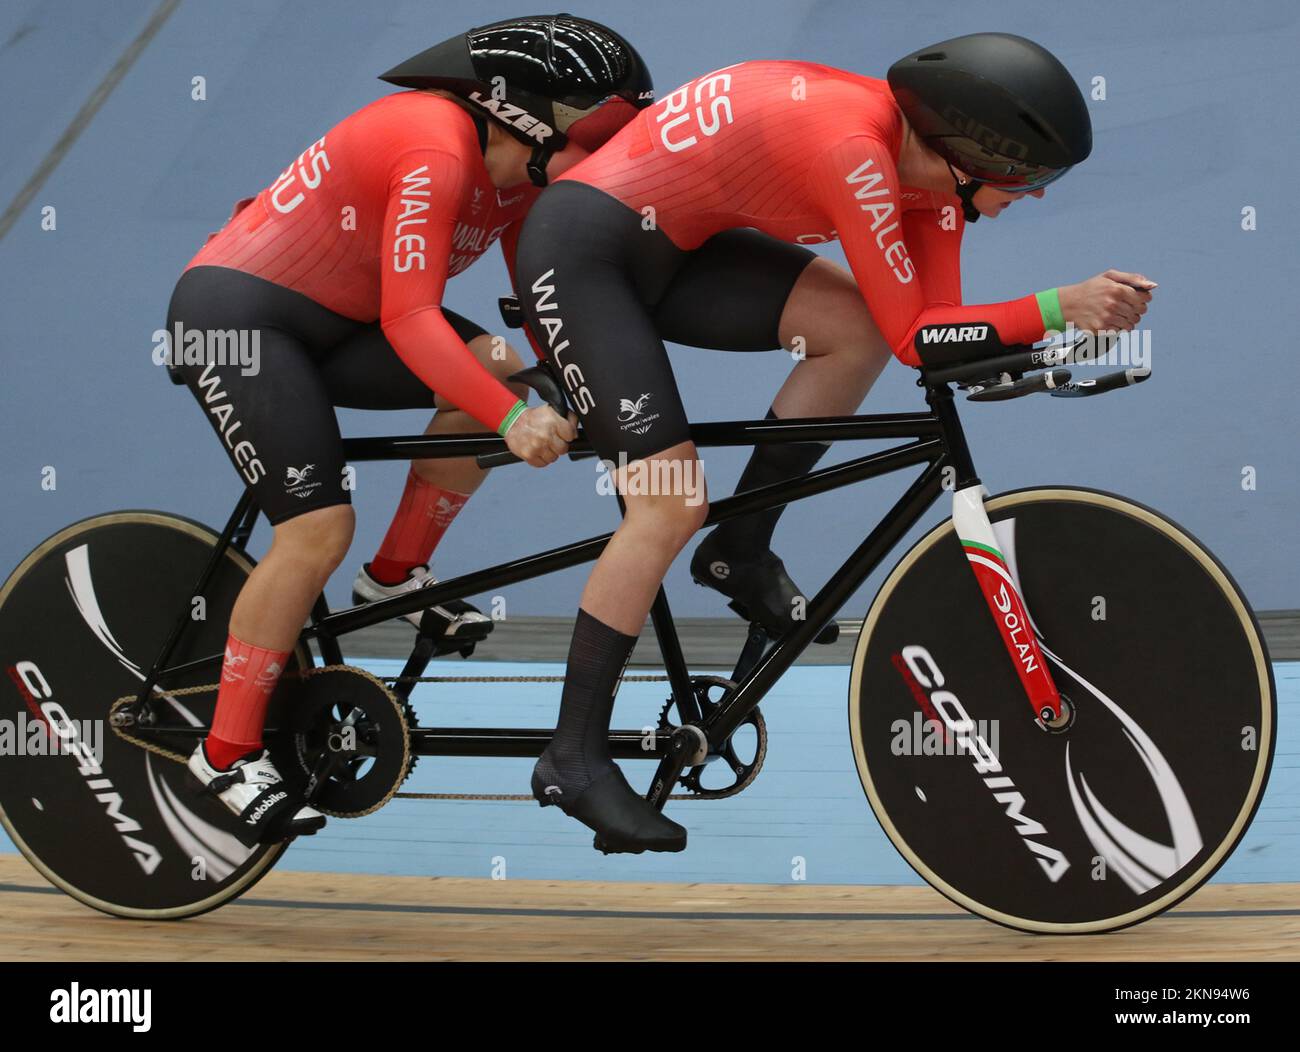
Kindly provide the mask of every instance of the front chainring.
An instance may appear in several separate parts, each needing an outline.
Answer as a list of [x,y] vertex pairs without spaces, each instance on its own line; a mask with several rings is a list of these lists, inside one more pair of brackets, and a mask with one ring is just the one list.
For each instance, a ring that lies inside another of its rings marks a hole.
[[413,770],[416,758],[410,751],[409,728],[415,714],[372,674],[351,666],[341,665],[311,670],[294,682],[287,710],[292,713],[290,751],[295,766],[294,773],[310,803],[321,812],[334,817],[359,817],[376,811],[392,798]]
[[[765,720],[756,706],[736,730],[749,726],[755,730],[757,743],[752,760],[745,762],[738,756],[732,737],[723,743],[721,747],[711,752],[709,762],[686,769],[679,778],[679,784],[695,799],[722,799],[738,794],[750,785],[761,768],[766,754],[767,740]],[[696,676],[691,678],[691,683],[702,717],[706,721],[722,702],[710,699],[709,692],[714,689],[721,691],[723,696],[737,687],[730,679],[713,676]],[[703,772],[718,762],[723,762],[730,768],[733,778],[732,783],[722,788],[706,788],[702,781]],[[677,725],[669,721],[669,713],[676,705],[671,697],[664,705],[659,718],[659,733],[671,733]]]

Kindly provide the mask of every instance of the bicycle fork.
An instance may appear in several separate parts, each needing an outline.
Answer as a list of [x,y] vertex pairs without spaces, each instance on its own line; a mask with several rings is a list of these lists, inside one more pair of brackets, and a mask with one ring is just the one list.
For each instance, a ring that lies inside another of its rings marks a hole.
[[1061,730],[1068,725],[1069,714],[1065,713],[1061,695],[1052,679],[1026,607],[999,546],[998,539],[983,503],[985,492],[982,484],[976,483],[954,491],[952,517],[956,534],[1038,721],[1050,730]]

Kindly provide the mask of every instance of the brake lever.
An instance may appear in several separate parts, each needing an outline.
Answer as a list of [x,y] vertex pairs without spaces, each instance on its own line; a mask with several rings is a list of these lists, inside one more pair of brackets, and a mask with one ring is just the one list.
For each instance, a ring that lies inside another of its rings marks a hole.
[[967,389],[967,399],[973,401],[995,401],[1012,399],[1043,391],[1055,393],[1058,388],[1069,384],[1072,375],[1068,369],[1054,368],[1026,376],[1015,378],[1005,373],[999,377],[971,385]]
[[1106,374],[1096,378],[1069,382],[1050,392],[1052,396],[1071,398],[1091,396],[1126,387],[1133,386],[1146,380],[1150,377],[1152,370],[1148,367],[1123,370]]

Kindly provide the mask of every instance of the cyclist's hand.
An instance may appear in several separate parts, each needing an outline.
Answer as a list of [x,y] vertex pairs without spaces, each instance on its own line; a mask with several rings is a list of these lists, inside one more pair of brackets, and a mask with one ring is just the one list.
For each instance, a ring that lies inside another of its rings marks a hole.
[[566,452],[569,443],[576,439],[576,418],[571,412],[567,419],[559,415],[549,406],[537,406],[524,411],[506,433],[505,440],[511,452],[532,466],[541,467],[553,463]]
[[1084,331],[1127,331],[1136,327],[1149,306],[1156,283],[1142,275],[1114,270],[1107,271],[1081,283],[1059,288],[1059,297],[1062,315],[1067,322]]

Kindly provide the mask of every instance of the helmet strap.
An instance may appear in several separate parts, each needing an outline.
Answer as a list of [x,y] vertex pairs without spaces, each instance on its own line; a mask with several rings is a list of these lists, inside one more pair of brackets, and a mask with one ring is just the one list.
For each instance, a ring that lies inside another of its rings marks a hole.
[[534,147],[526,166],[526,170],[533,185],[545,188],[548,184],[547,167],[553,151],[544,145],[538,145]]
[[486,120],[481,114],[471,113],[471,118],[474,122],[480,149],[480,154],[485,156],[489,141],[489,134]]
[[980,184],[972,179],[960,177],[949,162],[948,166],[955,183],[954,191],[962,205],[964,218],[967,223],[974,223],[980,218],[980,214],[973,202],[974,195],[978,190]]

